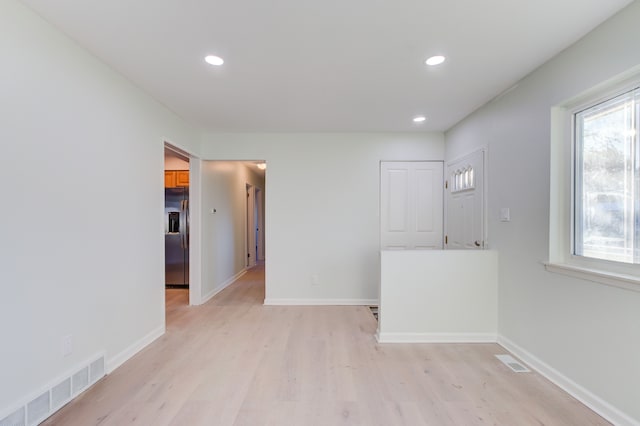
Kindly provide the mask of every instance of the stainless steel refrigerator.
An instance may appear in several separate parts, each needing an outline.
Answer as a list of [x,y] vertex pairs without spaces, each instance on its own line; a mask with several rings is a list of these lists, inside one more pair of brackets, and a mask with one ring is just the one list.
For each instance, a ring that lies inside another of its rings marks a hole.
[[179,188],[165,188],[165,283],[167,287],[181,287],[188,288],[189,282],[189,222],[188,187],[181,187]]

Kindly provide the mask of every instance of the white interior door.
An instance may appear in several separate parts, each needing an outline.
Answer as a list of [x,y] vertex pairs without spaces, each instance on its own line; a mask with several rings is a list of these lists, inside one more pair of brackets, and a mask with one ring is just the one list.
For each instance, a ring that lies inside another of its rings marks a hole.
[[259,187],[254,190],[256,194],[255,198],[256,208],[255,207],[256,214],[256,234],[257,256],[257,260],[261,261],[265,260],[264,239],[264,215],[263,200],[262,191]]
[[381,162],[381,246],[382,250],[425,249],[442,249],[443,235],[443,162]]
[[485,247],[484,230],[484,151],[480,150],[447,164],[446,203],[446,215],[445,248],[452,249],[481,249]]
[[247,246],[247,260],[246,264],[248,268],[256,265],[256,254],[255,209],[255,189],[252,185],[246,184],[247,196],[247,217],[246,219],[247,229],[246,233],[247,237],[246,248]]

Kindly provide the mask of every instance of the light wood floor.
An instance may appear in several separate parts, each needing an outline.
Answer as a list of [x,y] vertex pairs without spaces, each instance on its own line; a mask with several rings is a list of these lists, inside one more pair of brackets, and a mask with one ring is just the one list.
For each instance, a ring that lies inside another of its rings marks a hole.
[[167,289],[167,333],[48,420],[45,425],[326,425],[607,425],[603,419],[535,373],[512,373],[493,356],[506,351],[496,344],[377,344],[374,337],[376,322],[367,307],[286,307],[262,306],[264,269],[257,267],[204,306],[187,307],[187,291]]

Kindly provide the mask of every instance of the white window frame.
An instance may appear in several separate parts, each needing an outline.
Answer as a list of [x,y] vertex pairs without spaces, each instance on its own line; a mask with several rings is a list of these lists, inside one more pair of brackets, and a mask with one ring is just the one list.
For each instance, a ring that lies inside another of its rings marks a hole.
[[595,87],[551,109],[550,194],[550,235],[549,260],[544,264],[548,271],[571,276],[606,285],[610,285],[640,292],[640,265],[597,259],[574,255],[574,228],[573,224],[574,210],[574,183],[573,185],[575,149],[574,137],[575,125],[574,121],[575,113],[634,89],[640,86],[640,66]]

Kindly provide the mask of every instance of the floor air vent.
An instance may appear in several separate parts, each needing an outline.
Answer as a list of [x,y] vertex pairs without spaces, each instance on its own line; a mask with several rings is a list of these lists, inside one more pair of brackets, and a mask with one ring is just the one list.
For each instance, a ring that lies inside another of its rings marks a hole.
[[72,376],[72,390],[73,394],[78,394],[84,390],[88,386],[89,382],[89,366],[83,368]]
[[378,320],[378,307],[376,306],[370,306],[369,308],[374,317],[375,317],[376,321]]
[[100,357],[100,358],[90,364],[90,375],[89,379],[90,383],[94,383],[104,376],[105,372],[104,357]]
[[29,399],[12,413],[5,417],[0,419],[0,426],[33,426],[40,423],[53,414],[72,399],[81,393],[100,379],[105,375],[105,365],[104,356],[100,356],[83,365],[73,373],[67,374],[67,377],[51,386],[44,387],[36,398]]
[[25,413],[25,407],[22,407],[17,410],[6,417],[0,420],[0,426],[26,426]]
[[531,371],[524,365],[510,355],[505,354],[503,355],[495,355],[498,359],[513,371],[517,373],[522,373]]
[[33,400],[27,404],[27,413],[28,415],[27,424],[34,425],[38,423],[48,416],[50,404],[50,393],[47,391]]
[[70,400],[72,395],[71,386],[71,378],[69,377],[51,389],[52,401],[52,410],[55,411],[60,408]]

